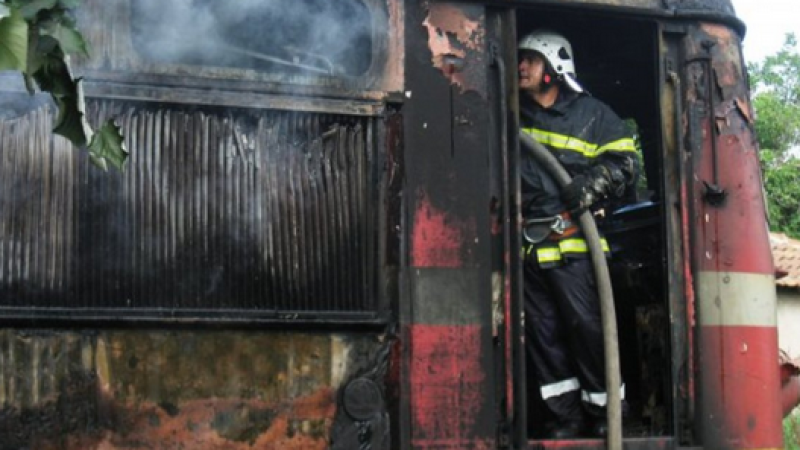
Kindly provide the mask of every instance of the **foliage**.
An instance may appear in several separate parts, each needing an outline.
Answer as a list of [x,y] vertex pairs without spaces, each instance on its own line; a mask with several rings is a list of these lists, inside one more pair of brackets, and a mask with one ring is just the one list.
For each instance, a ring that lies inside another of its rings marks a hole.
[[774,55],[766,57],[762,63],[749,63],[750,83],[755,96],[753,101],[756,112],[756,130],[760,147],[773,150],[781,154],[791,148],[800,144],[800,54],[797,50],[797,39],[793,33],[788,33],[781,49]]
[[767,57],[760,63],[755,63],[748,66],[753,97],[753,102],[756,113],[755,127],[758,141],[761,151],[760,156],[767,199],[767,204],[771,230],[785,233],[795,238],[800,238],[800,160],[795,156],[800,144],[800,54],[797,49],[797,40],[794,34],[789,33],[783,46],[776,54]]
[[59,113],[53,132],[65,137],[78,147],[87,148],[92,162],[105,170],[109,164],[121,170],[127,157],[120,129],[110,119],[96,134],[86,119],[82,85],[82,79],[74,78],[70,70],[67,57],[71,54],[88,56],[87,44],[78,30],[70,11],[77,6],[80,0],[0,0],[0,71],[9,70],[22,72],[28,92],[34,94],[37,86],[43,91],[50,93],[58,108]]
[[777,152],[770,150],[762,150],[760,154],[765,188],[767,192],[767,206],[771,230],[783,232],[794,238],[800,238],[800,158],[782,156]]
[[800,450],[800,409],[796,408],[792,413],[783,420],[783,430],[785,446],[785,450]]

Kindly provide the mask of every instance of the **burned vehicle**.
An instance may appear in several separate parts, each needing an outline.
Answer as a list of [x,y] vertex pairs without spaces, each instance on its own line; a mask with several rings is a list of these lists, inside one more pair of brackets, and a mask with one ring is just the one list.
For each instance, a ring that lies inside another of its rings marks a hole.
[[521,324],[519,162],[525,151],[519,138],[516,40],[526,31],[544,26],[562,29],[574,45],[582,84],[634,124],[644,171],[637,204],[609,213],[601,225],[615,252],[609,263],[615,293],[621,363],[630,410],[623,423],[624,448],[782,448],[774,279],[746,71],[740,50],[745,30],[728,0],[546,0],[495,1],[323,0],[220,2],[205,0],[86,0],[75,11],[93,56],[72,62],[84,85],[89,121],[117,120],[131,154],[123,172],[96,170],[85,153],[51,131],[57,111],[45,95],[29,96],[17,74],[0,73],[0,433],[1,449],[256,449],[376,449],[605,448],[603,440],[549,441],[536,437],[541,425],[529,400]]

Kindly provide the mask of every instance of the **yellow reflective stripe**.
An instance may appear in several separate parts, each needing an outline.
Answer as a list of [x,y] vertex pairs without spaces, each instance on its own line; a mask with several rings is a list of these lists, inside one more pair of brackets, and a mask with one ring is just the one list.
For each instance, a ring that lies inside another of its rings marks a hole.
[[559,242],[559,249],[563,252],[584,253],[588,252],[588,246],[586,242],[582,239],[566,239]]
[[637,152],[634,140],[628,137],[611,142],[599,147],[596,145],[571,136],[546,131],[534,128],[523,128],[523,131],[533,137],[541,143],[558,149],[575,151],[589,158],[596,157],[607,151],[630,152]]
[[598,153],[598,146],[571,136],[550,132],[533,128],[523,128],[523,131],[530,135],[542,144],[551,146],[558,149],[574,151],[582,154],[587,157],[595,157]]
[[[561,252],[566,253],[587,253],[589,250],[588,245],[584,239],[576,238],[566,239],[559,241],[559,248]],[[603,251],[610,252],[610,248],[605,238],[601,238],[601,244]]]
[[561,253],[558,248],[538,248],[537,251],[537,259],[540,263],[560,261],[561,259]]
[[611,151],[626,152],[630,151],[633,152],[637,151],[633,138],[624,138],[616,141],[611,142],[602,146],[597,150],[597,154],[600,154],[606,151]]
[[[589,253],[588,245],[584,239],[580,238],[571,238],[555,242],[551,246],[536,248],[536,258],[539,263],[550,263],[562,261],[562,256],[567,254],[584,253]],[[601,245],[604,252],[610,253],[610,248],[605,238],[601,238]],[[523,247],[523,253],[530,256],[535,247],[531,245]]]

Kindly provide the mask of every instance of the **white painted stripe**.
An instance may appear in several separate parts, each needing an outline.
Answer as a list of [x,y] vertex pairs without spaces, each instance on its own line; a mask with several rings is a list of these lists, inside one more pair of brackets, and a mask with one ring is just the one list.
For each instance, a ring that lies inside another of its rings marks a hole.
[[576,391],[581,387],[577,378],[571,378],[561,381],[541,386],[541,395],[544,400],[561,395],[567,392]]
[[777,299],[774,276],[770,274],[759,274],[736,272],[712,272],[707,271],[699,273],[697,281],[698,294],[697,301],[698,321],[701,326],[744,326],[775,327],[777,323],[776,313]]
[[[606,406],[608,399],[607,392],[589,392],[584,390],[582,393],[582,400],[588,403],[603,407]],[[620,389],[620,399],[625,400],[625,386],[623,383]]]

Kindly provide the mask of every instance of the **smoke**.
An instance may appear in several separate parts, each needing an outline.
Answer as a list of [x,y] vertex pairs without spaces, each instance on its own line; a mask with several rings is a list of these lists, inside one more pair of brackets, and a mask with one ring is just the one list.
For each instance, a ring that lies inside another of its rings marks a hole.
[[132,0],[134,42],[138,50],[148,58],[161,62],[207,65],[300,73],[307,73],[360,75],[368,68],[373,49],[373,23],[385,22],[385,17],[374,17],[377,8],[370,8],[360,0],[337,1],[323,0],[242,0],[235,2],[216,0]]
[[[43,107],[46,105],[51,106],[55,104],[49,95],[38,93],[34,95],[30,95],[26,93],[0,93],[0,120],[16,119],[24,116],[31,112]],[[0,198],[2,198],[2,192],[0,192]]]

